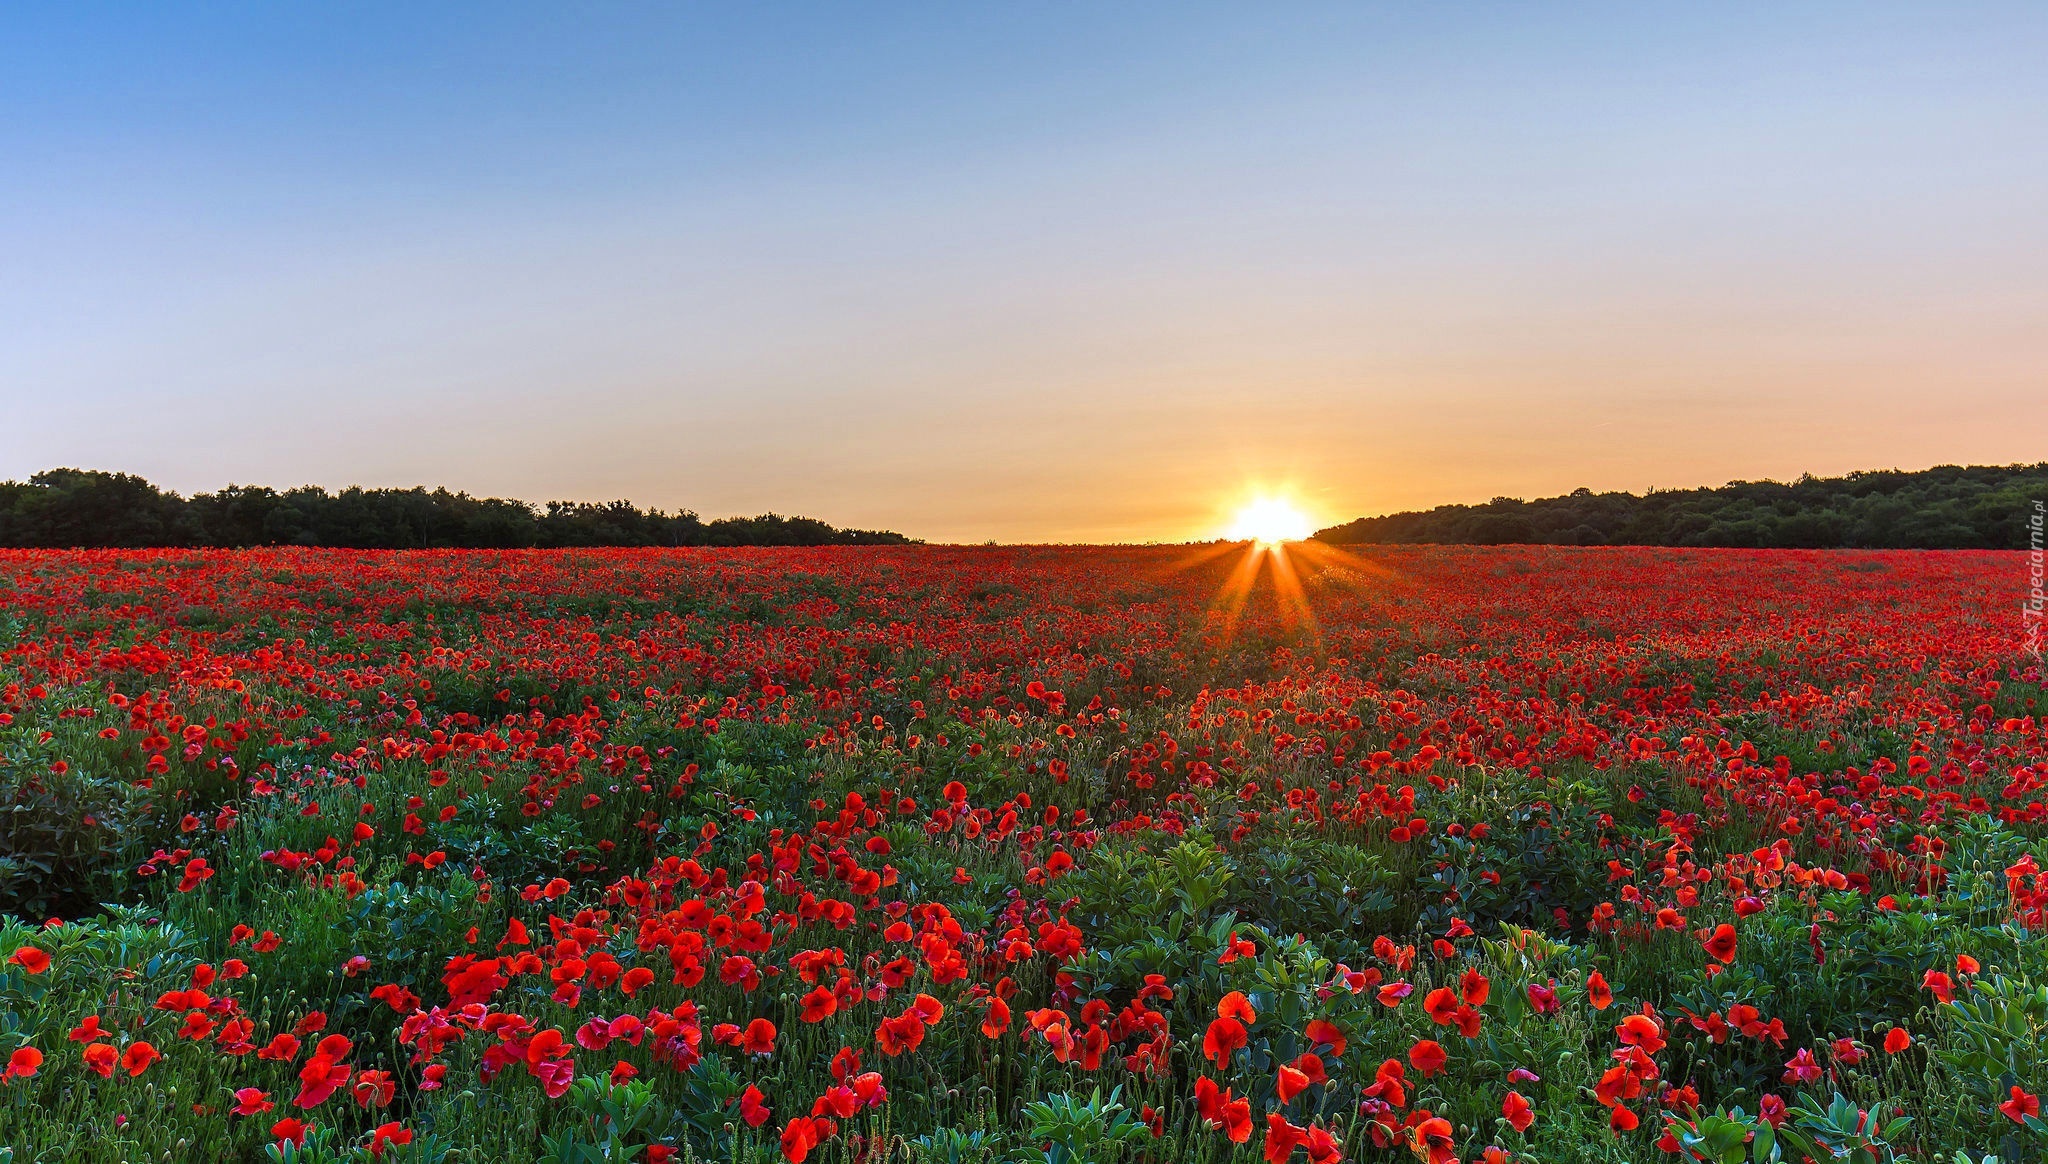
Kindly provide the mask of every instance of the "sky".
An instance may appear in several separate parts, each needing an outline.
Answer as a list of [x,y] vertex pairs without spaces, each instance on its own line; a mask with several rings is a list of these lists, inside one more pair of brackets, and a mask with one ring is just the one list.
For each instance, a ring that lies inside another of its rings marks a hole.
[[1253,495],[1287,496],[1319,523],[1442,503],[2048,457],[2048,4],[557,5],[14,5],[0,11],[0,480],[62,465],[133,472],[187,494],[230,484],[435,485],[532,501],[621,499],[712,516],[772,511],[950,541],[1145,541],[1213,537]]

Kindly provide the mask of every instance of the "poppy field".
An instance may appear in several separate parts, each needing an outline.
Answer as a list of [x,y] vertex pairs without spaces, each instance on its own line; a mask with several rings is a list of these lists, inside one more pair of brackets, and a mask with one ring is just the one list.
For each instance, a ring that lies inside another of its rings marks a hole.
[[2018,553],[1489,547],[1230,546],[376,551],[310,550],[0,551],[0,1161],[717,1161],[1337,1164],[1341,1161],[2021,1161],[2048,1158],[2048,715],[2041,662],[2022,648]]

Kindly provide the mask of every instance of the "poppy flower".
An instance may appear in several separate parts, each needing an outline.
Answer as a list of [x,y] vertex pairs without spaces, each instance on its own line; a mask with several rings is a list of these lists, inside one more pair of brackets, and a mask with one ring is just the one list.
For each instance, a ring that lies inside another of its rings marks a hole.
[[1276,1070],[1276,1094],[1283,1105],[1291,1103],[1294,1097],[1311,1085],[1308,1076],[1297,1068],[1283,1065]]
[[1446,1025],[1452,1022],[1458,1008],[1461,1004],[1458,995],[1448,987],[1440,987],[1430,991],[1425,997],[1423,1007],[1433,1022],[1439,1025]]
[[288,1061],[296,1057],[301,1044],[299,1039],[290,1033],[279,1032],[267,1044],[256,1052],[259,1059]]
[[1887,1034],[1884,1041],[1884,1048],[1887,1053],[1896,1055],[1905,1051],[1912,1045],[1913,1040],[1911,1034],[1904,1028],[1894,1027]]
[[793,1117],[785,1126],[780,1136],[780,1147],[787,1164],[801,1164],[821,1140],[819,1121],[807,1116]]
[[1610,1111],[1610,1126],[1618,1134],[1634,1131],[1639,1125],[1639,1119],[1633,1111],[1625,1106],[1617,1105]]
[[1310,1083],[1325,1083],[1328,1079],[1326,1068],[1320,1056],[1310,1052],[1304,1052],[1289,1065],[1304,1075]]
[[1245,1024],[1256,1023],[1257,1016],[1247,997],[1242,992],[1232,991],[1223,996],[1217,1006],[1216,1011],[1219,1018],[1236,1019]]
[[759,1055],[773,1055],[777,1031],[775,1025],[766,1018],[756,1018],[749,1023],[743,1037],[742,1048],[745,1053]]
[[1221,1068],[1226,1067],[1230,1056],[1237,1050],[1247,1046],[1248,1034],[1244,1026],[1234,1018],[1219,1017],[1209,1024],[1203,1040],[1203,1054]]
[[236,1102],[233,1110],[234,1114],[245,1117],[257,1115],[274,1109],[275,1103],[269,1100],[266,1092],[254,1087],[245,1087],[232,1092]]
[[1719,925],[1703,943],[1704,948],[1708,954],[1720,963],[1727,964],[1733,962],[1737,949],[1737,934],[1732,925],[1724,923]]
[[1946,973],[1930,969],[1923,975],[1922,988],[1932,991],[1940,1003],[1951,1003],[1954,999],[1954,986],[1952,980]]
[[287,1141],[302,1146],[310,1127],[297,1117],[286,1117],[273,1124],[270,1130],[270,1135],[273,1140],[281,1142]]
[[84,1064],[88,1069],[104,1078],[112,1076],[118,1057],[118,1053],[115,1047],[105,1042],[95,1042],[85,1048],[82,1055]]
[[1448,1119],[1417,1113],[1426,1117],[1417,1121],[1410,1130],[1410,1150],[1426,1164],[1456,1164],[1454,1128]]
[[1384,1061],[1376,1071],[1374,1083],[1365,1089],[1366,1094],[1396,1108],[1404,1107],[1406,1103],[1405,1078],[1405,1067],[1397,1060],[1389,1059]]
[[1589,975],[1586,984],[1587,998],[1590,1005],[1597,1010],[1605,1010],[1613,1003],[1613,995],[1607,981],[1599,971],[1595,971]]
[[2029,1118],[2038,1118],[2041,1110],[2039,1099],[2037,1095],[2025,1091],[2015,1084],[2010,1089],[2009,1097],[1999,1105],[1999,1110],[2015,1123],[2023,1123]]
[[395,1094],[395,1084],[387,1070],[367,1070],[358,1073],[350,1085],[352,1095],[358,1104],[365,1109],[388,1106]]
[[1475,968],[1468,968],[1461,977],[1459,985],[1460,993],[1466,1005],[1475,1008],[1485,1005],[1490,993],[1490,980]]
[[1423,1074],[1425,1078],[1432,1077],[1443,1070],[1447,1061],[1447,1055],[1442,1046],[1433,1040],[1422,1040],[1415,1043],[1408,1052],[1409,1063]]
[[820,986],[803,996],[801,1003],[801,1020],[807,1023],[815,1023],[820,1022],[834,1014],[838,1008],[838,1000],[832,991]]
[[385,1147],[389,1145],[405,1146],[412,1142],[413,1132],[396,1122],[387,1122],[374,1129],[368,1149],[372,1158],[381,1158]]
[[138,1077],[155,1061],[163,1057],[149,1041],[138,1040],[127,1047],[120,1055],[120,1066],[132,1077]]
[[1813,1056],[1810,1050],[1802,1046],[1786,1064],[1782,1077],[1783,1082],[1794,1084],[1812,1083],[1820,1079],[1824,1071]]
[[30,975],[38,975],[44,973],[51,965],[51,957],[47,952],[32,946],[24,946],[14,951],[6,960],[6,963],[20,965]]
[[1008,1005],[1000,997],[990,996],[980,1028],[985,1037],[992,1039],[997,1038],[1009,1028],[1012,1022],[1012,1013]]
[[1517,1133],[1526,1133],[1534,1121],[1533,1107],[1528,1100],[1517,1092],[1511,1090],[1505,1095],[1502,1106],[1502,1114]]
[[1267,1117],[1267,1127],[1262,1155],[1267,1164],[1281,1164],[1307,1139],[1307,1129],[1294,1125],[1278,1113],[1269,1113]]
[[737,1100],[740,1115],[749,1127],[758,1128],[771,1117],[771,1111],[765,1103],[763,1093],[754,1085],[750,1083]]
[[1332,1022],[1322,1019],[1312,1019],[1306,1025],[1304,1033],[1312,1045],[1328,1046],[1332,1055],[1341,1058],[1348,1045],[1346,1035],[1342,1028]]
[[17,1077],[25,1078],[34,1076],[43,1061],[43,1053],[33,1046],[24,1046],[17,1049],[10,1054],[4,1073],[0,1073],[0,1083],[5,1083]]
[[1618,1038],[1624,1045],[1638,1047],[1646,1054],[1655,1055],[1667,1045],[1663,1037],[1663,1026],[1653,1017],[1644,1013],[1628,1015],[1616,1029]]
[[1195,1083],[1194,1092],[1198,1114],[1210,1128],[1223,1131],[1231,1142],[1240,1144],[1248,1142],[1253,1129],[1248,1099],[1234,1097],[1230,1089],[1220,1089],[1214,1081],[1205,1076],[1198,1076]]

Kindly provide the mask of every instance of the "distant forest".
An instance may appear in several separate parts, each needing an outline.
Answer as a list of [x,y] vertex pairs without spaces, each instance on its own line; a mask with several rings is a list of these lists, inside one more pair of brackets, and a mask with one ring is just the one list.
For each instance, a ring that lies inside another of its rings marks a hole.
[[769,515],[702,520],[696,513],[642,510],[626,500],[603,503],[550,502],[538,507],[524,501],[475,497],[442,489],[344,489],[333,494],[312,485],[282,491],[260,486],[233,486],[187,499],[131,474],[61,468],[37,473],[24,482],[0,481],[0,547],[31,548],[320,546],[388,549],[643,546],[795,546],[912,544],[913,540],[892,532],[840,529],[812,518]]
[[1582,487],[1567,495],[1528,501],[1500,496],[1483,505],[1445,505],[1429,510],[1362,518],[1317,532],[1313,537],[1327,543],[1529,544],[1821,548],[2027,548],[2027,521],[2035,501],[2048,501],[2048,462],[2030,465],[1939,467],[1913,472],[1886,470],[1856,472],[1840,477],[1803,476],[1792,483],[1738,481],[1716,488],[1596,493]]

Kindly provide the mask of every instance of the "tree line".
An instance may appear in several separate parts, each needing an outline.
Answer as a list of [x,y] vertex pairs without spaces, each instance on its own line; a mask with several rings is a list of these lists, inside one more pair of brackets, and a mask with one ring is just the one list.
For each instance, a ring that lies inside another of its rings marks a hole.
[[1567,495],[1530,501],[1500,496],[1482,505],[1453,505],[1358,519],[1316,532],[1315,539],[1329,543],[1531,544],[1821,548],[2027,548],[2028,518],[2036,501],[2048,501],[2048,462],[1999,466],[1939,466],[1922,471],[1874,470],[1833,477],[1802,476],[1794,482],[1738,481],[1716,488],[1595,493],[1583,487]]
[[236,485],[186,498],[132,474],[62,468],[35,473],[26,481],[0,481],[0,547],[41,548],[319,546],[387,549],[653,546],[795,546],[912,544],[913,540],[894,532],[837,528],[817,519],[771,514],[703,520],[695,512],[641,509],[628,501],[593,503],[552,501],[540,507],[520,500],[475,497],[445,489],[346,488],[334,493],[311,485],[286,490]]

